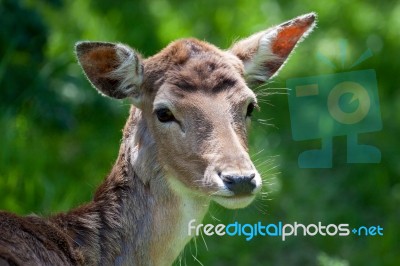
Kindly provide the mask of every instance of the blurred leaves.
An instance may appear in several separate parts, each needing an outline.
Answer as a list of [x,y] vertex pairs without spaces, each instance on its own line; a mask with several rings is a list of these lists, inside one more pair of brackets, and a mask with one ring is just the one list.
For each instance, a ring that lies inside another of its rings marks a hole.
[[[127,116],[129,104],[100,97],[84,78],[73,54],[74,44],[80,40],[99,40],[128,43],[146,56],[152,55],[177,38],[193,36],[226,49],[235,40],[302,14],[314,11],[319,15],[318,27],[298,48],[278,77],[265,86],[271,88],[283,88],[287,78],[311,76],[344,71],[369,47],[375,55],[353,69],[376,69],[383,125],[383,131],[360,135],[360,142],[374,145],[382,151],[382,163],[371,165],[346,165],[346,141],[344,137],[334,138],[334,168],[322,170],[298,168],[297,157],[300,152],[320,145],[319,141],[297,142],[292,140],[287,99],[282,90],[269,89],[279,93],[261,97],[261,113],[257,114],[250,139],[251,147],[256,164],[266,180],[265,195],[246,210],[230,211],[213,205],[205,221],[216,224],[236,221],[253,223],[258,222],[345,223],[353,225],[380,225],[384,227],[384,237],[293,237],[284,242],[277,238],[257,237],[248,243],[241,237],[206,237],[207,249],[200,237],[187,247],[180,262],[190,265],[201,265],[192,258],[196,256],[205,265],[396,265],[400,259],[400,231],[398,227],[400,220],[400,159],[399,146],[400,97],[399,52],[400,4],[396,1],[377,2],[373,1],[328,1],[222,0],[186,1],[176,0],[132,1],[82,0],[73,1],[51,0],[0,0],[0,208],[23,214],[33,211],[45,214],[69,209],[91,198],[93,191],[110,169],[117,155],[122,126]],[[317,58],[317,54],[322,54],[340,66],[339,42],[346,38],[349,48],[344,68],[333,69]],[[273,127],[258,123],[257,119],[267,120]]]

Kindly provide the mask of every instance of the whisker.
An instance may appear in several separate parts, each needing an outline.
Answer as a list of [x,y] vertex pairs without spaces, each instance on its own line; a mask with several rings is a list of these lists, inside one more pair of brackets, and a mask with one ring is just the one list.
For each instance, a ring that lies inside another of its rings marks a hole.
[[207,251],[209,251],[209,250],[204,237],[201,229],[200,231],[200,235],[202,239]]
[[192,255],[192,256],[196,262],[198,262],[201,266],[205,266],[200,262],[201,261],[196,258],[198,257],[196,257]]

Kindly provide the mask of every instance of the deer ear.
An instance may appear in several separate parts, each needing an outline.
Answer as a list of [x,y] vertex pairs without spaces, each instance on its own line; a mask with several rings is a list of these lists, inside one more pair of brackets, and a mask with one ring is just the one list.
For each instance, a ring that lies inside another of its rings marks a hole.
[[234,54],[243,61],[245,68],[245,74],[246,80],[249,84],[254,85],[262,83],[278,73],[290,54],[301,40],[311,32],[315,25],[316,13],[310,13],[298,17],[279,25],[253,35],[236,43],[230,48],[230,52]]
[[126,45],[100,42],[78,42],[75,47],[78,60],[87,77],[93,86],[101,93],[110,97],[120,99],[132,96],[134,105],[140,105],[141,97],[140,87],[143,80],[143,65],[137,52],[136,52]]

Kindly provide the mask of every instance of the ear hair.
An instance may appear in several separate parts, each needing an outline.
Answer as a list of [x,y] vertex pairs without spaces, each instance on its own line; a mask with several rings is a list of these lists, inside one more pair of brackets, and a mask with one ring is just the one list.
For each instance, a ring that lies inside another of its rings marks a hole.
[[262,35],[259,39],[259,45],[257,50],[252,58],[244,61],[246,79],[251,83],[255,82],[255,83],[259,82],[263,83],[272,77],[276,72],[274,74],[274,68],[278,68],[284,64],[284,60],[277,55],[273,53],[270,47],[272,46],[272,41],[275,37],[277,35],[275,31],[271,31]]
[[121,44],[116,44],[116,54],[118,58],[119,64],[117,68],[111,71],[108,75],[111,79],[119,80],[119,85],[117,89],[123,94],[133,97],[134,99],[140,97],[139,89],[143,81],[143,65],[139,62],[139,58],[137,54],[125,46]]

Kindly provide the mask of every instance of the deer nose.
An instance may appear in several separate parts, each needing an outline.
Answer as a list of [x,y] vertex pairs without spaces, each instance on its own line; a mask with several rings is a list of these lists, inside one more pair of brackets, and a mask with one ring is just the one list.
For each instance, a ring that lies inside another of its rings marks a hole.
[[236,195],[244,195],[249,194],[253,191],[256,186],[256,183],[254,179],[255,175],[255,173],[246,176],[240,175],[225,175],[221,174],[220,176],[226,187]]

